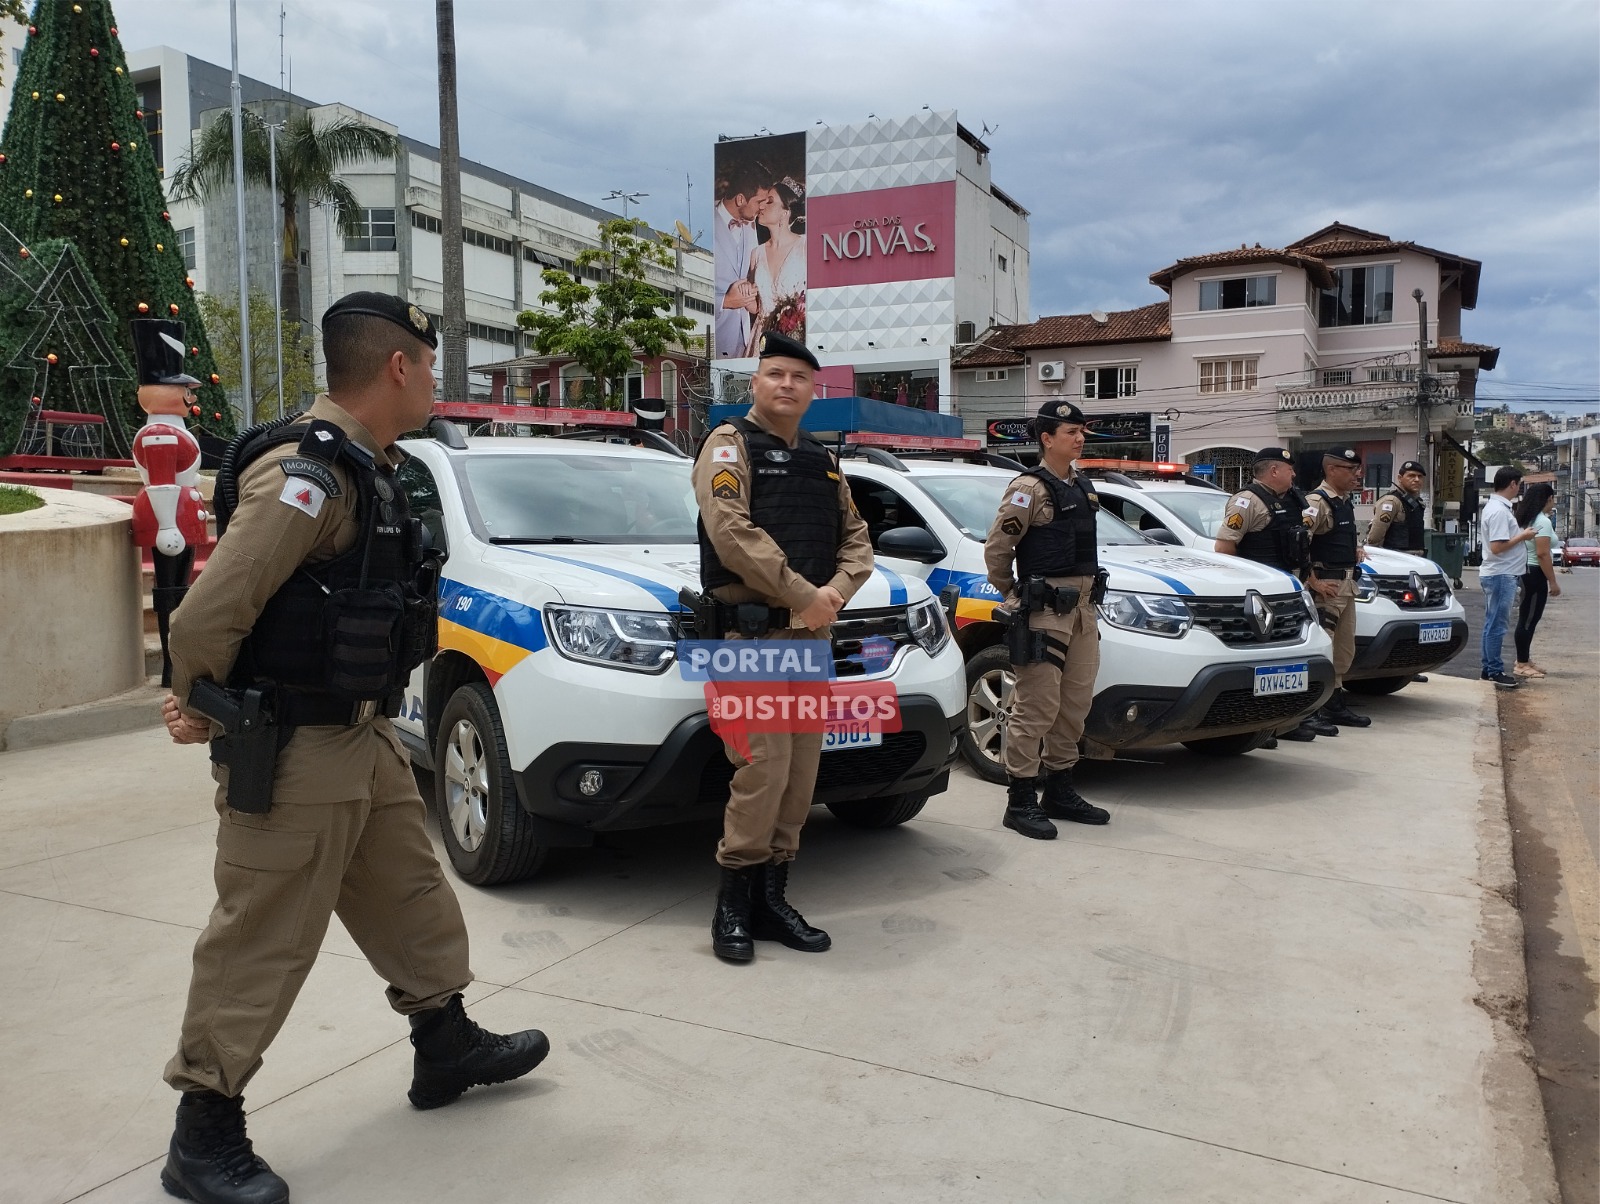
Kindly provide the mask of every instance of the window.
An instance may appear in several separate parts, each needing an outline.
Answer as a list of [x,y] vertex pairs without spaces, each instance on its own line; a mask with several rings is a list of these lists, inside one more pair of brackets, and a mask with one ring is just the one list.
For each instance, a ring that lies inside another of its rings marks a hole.
[[468,334],[470,338],[511,346],[515,346],[516,333],[514,331],[468,321]]
[[676,402],[677,398],[678,378],[678,369],[675,363],[667,361],[661,364],[660,373],[660,398],[670,404]]
[[912,506],[891,488],[863,478],[851,477],[848,480],[857,511],[868,527],[869,536],[875,549],[879,539],[886,531],[905,526],[927,529],[927,524]]
[[1003,368],[979,370],[976,375],[979,382],[996,382],[1008,380],[1010,370]]
[[441,232],[441,224],[440,219],[412,210],[411,215],[411,224],[416,228],[432,233],[437,234]]
[[530,247],[524,247],[523,254],[525,260],[545,267],[560,270],[572,275],[576,275],[576,267],[573,260]]
[[684,299],[685,308],[704,314],[713,315],[717,312],[717,307],[711,302],[686,295]]
[[396,247],[396,233],[395,210],[391,208],[365,208],[359,211],[360,215],[357,222],[357,234],[345,236],[344,247],[345,251],[394,251]]
[[1319,326],[1324,328],[1391,323],[1393,319],[1394,265],[1368,266],[1334,270],[1335,286],[1320,292]]
[[1008,265],[1006,256],[1002,255],[997,255],[997,265],[999,271],[1004,272],[1008,270]]
[[1201,281],[1199,285],[1199,308],[1203,311],[1271,306],[1276,304],[1276,276],[1266,275],[1231,279]]
[[192,271],[196,266],[195,227],[187,227],[176,231],[177,247],[182,256],[185,269]]
[[513,254],[512,246],[509,240],[501,238],[470,228],[463,228],[462,235],[463,241],[469,245],[477,246],[504,254],[509,255]]
[[[142,115],[142,123],[145,133],[145,138],[153,153],[159,170],[164,172],[162,98],[160,80],[156,79],[135,86],[136,107]],[[13,52],[20,55],[21,51],[18,47]]]
[[23,51],[21,47],[14,47],[12,50],[13,67],[20,67],[22,62],[23,55]]
[[1121,366],[1083,369],[1083,398],[1088,399],[1104,399],[1134,396],[1137,392],[1137,365],[1125,365]]
[[1199,365],[1199,390],[1202,394],[1253,390],[1257,387],[1258,357],[1202,361]]

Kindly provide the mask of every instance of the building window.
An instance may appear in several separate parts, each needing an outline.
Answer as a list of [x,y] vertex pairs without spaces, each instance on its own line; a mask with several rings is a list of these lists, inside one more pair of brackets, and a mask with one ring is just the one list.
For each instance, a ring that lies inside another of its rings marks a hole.
[[1004,368],[986,369],[977,371],[977,381],[982,382],[993,382],[1006,381],[1009,376],[1009,370]]
[[1394,265],[1368,266],[1334,270],[1335,286],[1320,292],[1319,326],[1323,328],[1392,323],[1393,319]]
[[1135,396],[1137,392],[1137,365],[1125,365],[1121,366],[1083,369],[1083,398],[1088,399],[1105,399]]
[[1199,309],[1205,311],[1272,306],[1276,304],[1276,276],[1266,275],[1222,280],[1202,280],[1199,285]]
[[344,247],[345,251],[394,251],[396,247],[396,233],[395,212],[393,208],[365,208],[359,211],[360,215],[357,222],[357,234],[345,236]]
[[[143,114],[141,122],[145,132],[145,139],[155,158],[159,171],[164,174],[162,98],[160,81],[156,79],[135,86],[136,108]],[[14,52],[20,55],[20,47]]]
[[1250,391],[1257,387],[1258,357],[1202,361],[1199,365],[1199,390],[1202,394],[1213,393]]
[[413,227],[438,235],[442,230],[440,219],[414,210],[411,213],[411,223]]
[[192,271],[196,266],[196,250],[195,227],[187,227],[176,231],[177,247],[182,256],[185,269]]
[[670,361],[665,361],[661,364],[660,373],[660,397],[669,404],[677,402],[678,380],[678,370],[676,365]]
[[1008,266],[1006,256],[1002,255],[997,255],[997,265],[999,271],[1003,272],[1007,271]]
[[515,347],[516,332],[514,331],[468,321],[468,332],[469,338]]
[[12,50],[13,67],[20,67],[22,63],[23,51],[21,47],[14,47]]
[[685,295],[684,300],[685,308],[704,314],[713,315],[717,312],[717,308],[712,302]]
[[507,255],[513,254],[511,241],[469,228],[463,228],[462,235],[463,241],[469,245],[477,246]]
[[534,263],[544,267],[563,271],[570,275],[576,275],[576,266],[573,260],[548,252],[530,247],[523,247],[523,256],[526,261]]

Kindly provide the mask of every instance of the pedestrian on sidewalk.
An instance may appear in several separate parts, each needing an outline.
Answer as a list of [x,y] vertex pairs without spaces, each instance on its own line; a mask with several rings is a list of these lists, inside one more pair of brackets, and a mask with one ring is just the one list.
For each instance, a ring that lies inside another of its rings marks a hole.
[[1547,673],[1531,661],[1531,639],[1545,610],[1547,597],[1558,597],[1562,590],[1556,579],[1552,556],[1555,534],[1550,515],[1556,504],[1555,488],[1546,482],[1531,485],[1513,509],[1519,527],[1533,529],[1535,535],[1527,550],[1518,620],[1514,633],[1517,658],[1513,674],[1523,678],[1545,678]]
[[1485,597],[1485,620],[1482,634],[1481,677],[1501,688],[1515,688],[1521,684],[1516,676],[1506,672],[1502,657],[1503,641],[1509,626],[1510,614],[1517,586],[1526,568],[1526,549],[1521,546],[1535,538],[1534,528],[1520,528],[1510,500],[1519,493],[1524,473],[1519,467],[1503,466],[1497,470],[1493,483],[1493,494],[1485,503],[1480,524],[1482,559],[1479,582]]

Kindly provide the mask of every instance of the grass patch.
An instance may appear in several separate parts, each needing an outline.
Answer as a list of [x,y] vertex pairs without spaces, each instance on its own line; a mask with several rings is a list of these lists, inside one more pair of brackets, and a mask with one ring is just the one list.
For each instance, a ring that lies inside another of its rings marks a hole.
[[28,511],[43,506],[43,501],[33,490],[21,487],[0,485],[0,516]]

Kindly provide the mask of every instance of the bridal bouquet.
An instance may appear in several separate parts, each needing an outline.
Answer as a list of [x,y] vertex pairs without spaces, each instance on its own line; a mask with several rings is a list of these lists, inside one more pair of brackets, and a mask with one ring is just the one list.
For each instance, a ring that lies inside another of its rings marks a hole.
[[767,330],[774,331],[787,337],[803,337],[806,317],[805,293],[795,293],[778,298],[764,326]]

